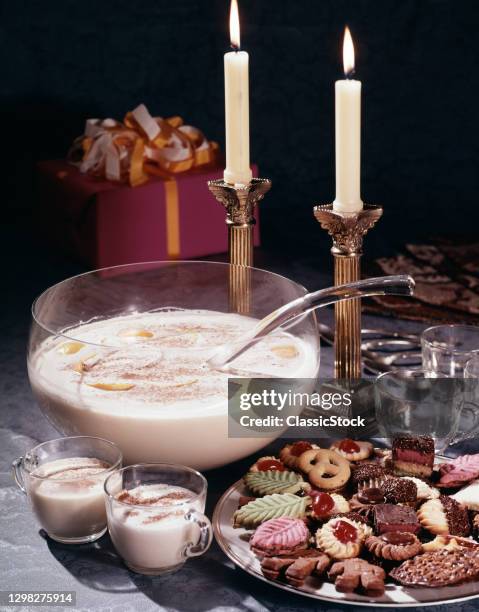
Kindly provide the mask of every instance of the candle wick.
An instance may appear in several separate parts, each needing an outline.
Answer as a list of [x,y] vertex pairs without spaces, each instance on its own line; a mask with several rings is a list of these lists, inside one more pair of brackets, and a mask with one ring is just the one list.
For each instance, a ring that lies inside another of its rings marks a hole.
[[233,51],[238,52],[240,51],[240,47],[236,44],[231,42],[230,47]]
[[345,72],[345,77],[347,80],[351,80],[354,77],[355,73],[355,68],[351,68],[346,74]]

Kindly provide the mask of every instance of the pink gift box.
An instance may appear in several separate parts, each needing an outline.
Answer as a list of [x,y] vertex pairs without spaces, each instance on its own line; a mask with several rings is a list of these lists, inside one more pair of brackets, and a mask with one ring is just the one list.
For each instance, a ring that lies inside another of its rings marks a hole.
[[[186,259],[226,252],[228,247],[224,208],[215,199],[208,189],[206,181],[223,177],[221,169],[213,169],[177,174],[171,181],[153,177],[145,184],[135,188],[81,174],[77,168],[63,161],[40,161],[37,166],[40,222],[49,241],[58,248],[93,268],[98,268],[136,262],[173,259]],[[258,222],[255,227],[254,245],[260,245]],[[253,165],[253,175],[257,177],[257,168]]]

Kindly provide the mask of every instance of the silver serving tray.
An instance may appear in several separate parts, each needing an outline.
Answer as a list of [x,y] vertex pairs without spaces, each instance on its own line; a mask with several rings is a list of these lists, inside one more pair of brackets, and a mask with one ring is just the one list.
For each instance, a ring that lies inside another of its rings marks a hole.
[[248,495],[243,483],[240,479],[228,489],[223,495],[216,506],[212,521],[215,538],[219,546],[230,560],[236,565],[254,577],[280,589],[314,599],[331,602],[361,606],[370,606],[398,608],[402,608],[460,602],[479,597],[479,581],[470,582],[459,585],[440,588],[407,588],[387,581],[384,596],[373,598],[354,593],[347,594],[336,591],[334,584],[322,581],[319,577],[309,577],[302,587],[296,588],[285,583],[265,578],[261,572],[259,561],[249,548],[249,535],[253,532],[242,528],[233,528],[232,523],[233,514],[238,507],[240,495]]

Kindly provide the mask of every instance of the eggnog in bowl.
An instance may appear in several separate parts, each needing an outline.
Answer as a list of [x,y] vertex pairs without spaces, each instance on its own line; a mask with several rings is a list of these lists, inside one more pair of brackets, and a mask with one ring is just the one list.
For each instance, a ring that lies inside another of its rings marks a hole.
[[[65,332],[65,336],[50,337],[40,344],[29,360],[29,375],[33,390],[51,421],[59,430],[108,437],[120,447],[128,463],[164,460],[187,464],[199,469],[219,466],[234,460],[257,449],[261,443],[256,439],[228,439],[227,422],[227,381],[231,374],[210,367],[207,361],[222,345],[233,342],[252,329],[258,320],[243,315],[203,310],[161,309],[157,311],[118,316],[104,320],[86,322]],[[235,375],[253,377],[313,378],[317,372],[318,362],[314,344],[282,330],[264,338],[234,362]]]
[[174,261],[131,264],[98,270],[70,278],[51,287],[41,294],[33,304],[28,354],[28,371],[33,392],[43,412],[54,426],[65,435],[95,435],[110,439],[121,448],[127,464],[142,462],[168,462],[188,465],[203,470],[222,466],[256,452],[270,442],[273,437],[228,437],[228,377],[279,377],[303,380],[316,378],[319,367],[319,337],[314,313],[303,314],[287,327],[268,335],[230,364],[228,372],[211,366],[208,360],[226,346],[242,340],[262,318],[281,306],[306,295],[306,288],[284,277],[256,268],[249,268],[248,315],[231,312],[229,287],[233,266],[216,262]]

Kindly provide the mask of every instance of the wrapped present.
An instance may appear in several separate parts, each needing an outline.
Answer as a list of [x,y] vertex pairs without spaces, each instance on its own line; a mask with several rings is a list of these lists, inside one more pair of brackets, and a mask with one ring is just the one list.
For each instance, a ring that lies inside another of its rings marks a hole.
[[[207,181],[222,177],[217,147],[192,126],[183,126],[178,118],[167,120],[150,117],[144,106],[139,116],[136,108],[121,125],[111,120],[89,120],[84,135],[75,141],[68,160],[38,162],[37,182],[39,199],[39,211],[44,233],[57,248],[94,268],[137,262],[171,259],[186,259],[226,252],[228,248],[224,209],[219,205],[208,190]],[[255,245],[259,245],[259,228],[255,226]],[[180,138],[178,131],[189,135]],[[253,166],[253,174],[257,177],[257,169]],[[159,126],[159,133],[154,127],[153,123]]]

